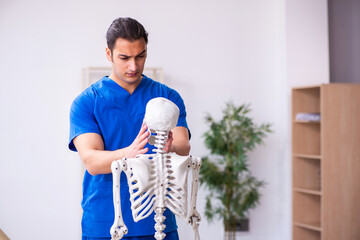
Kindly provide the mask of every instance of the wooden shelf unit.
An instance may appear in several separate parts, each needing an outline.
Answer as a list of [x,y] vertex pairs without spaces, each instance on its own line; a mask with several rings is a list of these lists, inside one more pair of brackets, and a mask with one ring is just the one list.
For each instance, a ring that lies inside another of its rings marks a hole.
[[[324,84],[320,85],[292,89],[292,180],[293,189],[292,193],[293,199],[293,240],[349,240],[360,239],[360,103],[360,84]],[[296,113],[320,113],[321,121],[296,121]]]

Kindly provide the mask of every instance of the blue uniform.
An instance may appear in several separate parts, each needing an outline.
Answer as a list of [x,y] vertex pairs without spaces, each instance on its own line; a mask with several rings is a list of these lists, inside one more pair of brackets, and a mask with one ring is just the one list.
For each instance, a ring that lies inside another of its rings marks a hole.
[[[115,150],[127,147],[133,142],[141,128],[145,112],[147,102],[153,98],[158,97],[163,97],[168,99],[175,103],[180,109],[180,114],[177,126],[182,126],[188,128],[186,120],[186,112],[184,103],[180,95],[174,90],[143,75],[143,79],[133,93],[129,94],[128,92],[115,82],[107,77],[103,78],[89,87],[76,98],[71,106],[70,117],[70,136],[69,149],[76,151],[73,141],[74,138],[81,134],[88,133],[97,133],[102,137],[105,150]],[[109,232],[114,220],[113,196],[112,191],[112,174],[103,174],[92,176],[86,171],[84,176],[83,185],[83,195],[82,206],[83,210],[82,225],[83,236],[90,237],[111,237]],[[125,236],[134,236],[153,235],[155,231],[154,228],[154,213],[147,218],[135,223],[133,219],[130,207],[129,192],[127,181],[125,173],[121,173],[121,208],[124,221],[128,228],[128,234]],[[166,217],[164,224],[166,225],[165,233],[176,230],[177,228],[175,217],[173,213],[167,209],[164,213]],[[153,145],[146,145],[149,149],[148,153],[152,154]]]

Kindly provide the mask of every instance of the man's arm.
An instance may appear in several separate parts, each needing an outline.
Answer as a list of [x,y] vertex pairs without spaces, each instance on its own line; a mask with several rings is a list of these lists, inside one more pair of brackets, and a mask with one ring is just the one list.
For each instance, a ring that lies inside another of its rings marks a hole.
[[185,156],[189,155],[190,151],[189,133],[187,128],[183,127],[179,126],[181,127],[175,127],[172,131],[171,129],[172,135],[172,137],[170,137],[170,140],[165,149],[167,150],[170,146],[170,148],[169,152],[174,152],[179,155],[184,156]]
[[131,145],[125,148],[112,151],[108,151],[104,150],[104,144],[102,139],[100,135],[96,133],[88,133],[82,134],[76,137],[73,141],[76,148],[86,168],[91,175],[104,174],[111,173],[111,164],[113,161],[121,159],[125,157],[134,157],[139,154],[143,154],[147,152],[149,148],[144,148],[148,141],[148,137],[149,133],[147,129],[146,125],[143,125],[138,135],[135,139]]

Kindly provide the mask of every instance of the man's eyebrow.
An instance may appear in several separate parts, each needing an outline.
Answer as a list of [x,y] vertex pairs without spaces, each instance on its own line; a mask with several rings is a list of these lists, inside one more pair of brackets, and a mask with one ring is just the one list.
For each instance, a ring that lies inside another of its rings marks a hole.
[[145,48],[142,52],[135,56],[139,56],[143,54],[148,50],[146,49]]
[[[132,57],[133,56],[129,56],[125,54],[120,54],[122,53],[118,54],[118,56],[128,58]],[[143,54],[148,50],[146,49],[145,48],[142,52],[135,56],[135,57],[139,56]]]

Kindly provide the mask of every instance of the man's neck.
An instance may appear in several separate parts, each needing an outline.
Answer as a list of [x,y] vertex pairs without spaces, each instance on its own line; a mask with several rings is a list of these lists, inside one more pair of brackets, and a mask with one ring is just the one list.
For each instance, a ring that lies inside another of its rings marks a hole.
[[124,89],[131,95],[135,90],[141,82],[143,77],[141,76],[138,80],[134,82],[130,82],[130,83],[117,78],[115,75],[112,74],[108,77],[111,79],[119,85]]

